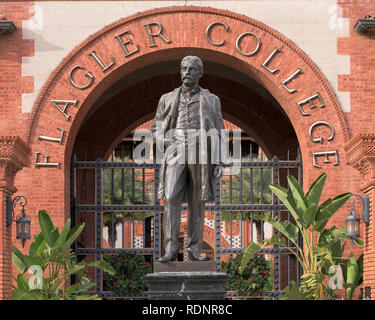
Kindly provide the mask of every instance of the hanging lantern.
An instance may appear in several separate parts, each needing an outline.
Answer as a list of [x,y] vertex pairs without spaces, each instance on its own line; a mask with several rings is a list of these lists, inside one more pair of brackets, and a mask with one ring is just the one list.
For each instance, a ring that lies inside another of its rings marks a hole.
[[346,218],[346,236],[352,239],[353,242],[354,240],[354,238],[356,238],[360,236],[360,218],[358,218],[355,214],[354,207],[352,206],[351,214]]
[[360,201],[362,209],[362,211],[360,214],[363,218],[365,225],[368,226],[369,224],[369,198],[367,194],[364,198],[356,194],[352,194],[349,199],[349,203],[351,204],[351,210],[350,215],[348,215],[345,221],[346,223],[346,236],[352,239],[352,243],[354,243],[354,239],[360,236],[360,217],[357,216],[354,207],[356,197]]
[[29,239],[30,239],[30,227],[31,221],[24,213],[24,208],[22,214],[16,221],[16,238],[21,240],[22,242],[22,247],[24,247],[25,241]]
[[[27,203],[27,199],[23,196],[16,196],[13,200],[8,195],[7,200],[7,211],[6,209],[7,217],[7,225],[10,226],[14,220],[16,223],[16,238],[21,240],[22,244],[22,247],[24,247],[25,241],[31,238],[30,231],[31,219],[26,216],[25,211],[25,207]],[[21,214],[15,221],[14,216],[14,210],[18,203],[22,208]]]

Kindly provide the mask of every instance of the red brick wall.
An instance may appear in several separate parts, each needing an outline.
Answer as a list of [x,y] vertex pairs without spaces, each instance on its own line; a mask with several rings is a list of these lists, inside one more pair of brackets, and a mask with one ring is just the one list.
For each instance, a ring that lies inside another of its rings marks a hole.
[[339,90],[350,92],[350,97],[351,113],[346,115],[348,122],[348,127],[352,137],[360,133],[369,133],[374,132],[375,115],[373,111],[373,107],[375,100],[375,83],[372,71],[375,64],[375,57],[374,53],[375,47],[375,33],[371,32],[367,34],[362,35],[355,32],[354,27],[357,20],[369,15],[375,16],[375,2],[370,0],[337,0],[342,12],[342,18],[350,18],[350,37],[338,39],[338,54],[350,55],[350,75],[340,75],[338,79]]
[[[370,221],[368,227],[361,221],[361,232],[364,243],[364,276],[363,287],[370,286],[373,292],[375,283],[374,272],[375,270],[374,255],[375,244],[374,237],[373,208],[373,204],[375,184],[375,136],[372,134],[360,134],[350,140],[346,147],[347,151],[347,161],[357,169],[361,176],[361,191],[370,197]],[[371,299],[374,299],[373,294]],[[361,208],[358,209],[359,213]]]
[[[267,27],[246,17],[219,10],[195,7],[188,7],[161,9],[139,14],[108,26],[74,49],[52,73],[36,102],[31,115],[23,115],[21,111],[21,94],[32,91],[33,81],[32,77],[21,77],[22,56],[33,56],[33,40],[22,40],[22,20],[30,18],[31,2],[16,2],[6,3],[7,17],[15,22],[17,29],[14,34],[0,37],[0,46],[6,50],[0,50],[0,103],[1,107],[0,134],[22,136],[32,149],[27,168],[17,174],[15,181],[19,193],[27,196],[29,203],[28,209],[32,216],[32,234],[39,232],[36,215],[38,209],[47,209],[58,226],[62,227],[69,214],[69,169],[71,153],[79,128],[93,104],[100,95],[120,78],[147,65],[168,60],[177,60],[187,53],[199,55],[205,60],[225,65],[243,73],[260,83],[276,98],[288,116],[298,137],[304,163],[304,184],[305,190],[322,171],[329,173],[324,198],[348,191],[359,193],[361,176],[358,171],[346,163],[344,146],[356,133],[371,132],[374,121],[371,109],[374,103],[372,66],[373,38],[356,35],[352,29],[356,19],[371,13],[375,6],[369,1],[353,1],[337,1],[343,9],[343,17],[350,17],[350,38],[339,39],[338,53],[351,55],[351,75],[339,77],[339,90],[351,92],[351,113],[343,115],[337,100],[328,83],[313,62],[298,48],[282,35]],[[238,35],[250,29],[261,38],[262,44],[258,53],[251,57],[245,57],[236,50],[235,43]],[[70,69],[79,63],[94,74],[95,80],[92,86],[85,90],[78,90],[72,87],[67,79]],[[335,140],[316,144],[309,139],[308,130],[312,123],[325,120],[335,127]],[[230,26],[231,31],[213,34],[226,40],[226,44],[220,47],[210,46],[204,35],[206,27],[213,21],[222,21]],[[150,48],[143,24],[152,21],[162,22],[166,37],[173,41],[169,45],[156,38],[157,47]],[[126,58],[120,46],[115,43],[114,36],[127,29],[131,30],[133,43],[129,50],[135,49],[134,43],[139,44],[141,51]],[[312,166],[312,152],[339,150],[339,165],[325,164],[320,157],[321,170]],[[326,107],[310,109],[305,104],[304,109],[311,114],[304,118],[295,104],[316,93],[320,93]],[[116,65],[105,73],[101,72],[100,67],[87,55],[93,49],[107,62],[110,55],[116,58]],[[70,106],[66,112],[72,117],[68,122],[51,103],[51,99],[61,99],[78,100],[77,106]],[[273,50],[276,45],[283,53],[272,61],[272,67],[280,69],[277,73],[271,74],[260,66]],[[40,152],[39,160],[43,161],[45,155],[51,155],[50,162],[60,162],[60,168],[34,168],[34,152]],[[53,137],[58,135],[57,126],[65,130],[63,145],[37,140],[38,134]],[[288,85],[298,90],[291,95],[279,84],[292,74],[299,67],[304,72]],[[330,224],[343,225],[348,211],[345,207],[332,220]],[[184,24],[182,19],[190,17],[191,25]],[[348,248],[358,255],[362,251],[357,248]],[[107,117],[115,121],[116,111]],[[192,31],[203,36],[193,37]]]
[[29,12],[34,2],[5,2],[0,8],[0,19],[6,17],[6,19],[14,22],[16,29],[14,33],[0,36],[0,69],[0,103],[1,107],[0,128],[0,134],[4,133],[22,136],[26,122],[27,115],[22,115],[22,102],[21,97],[23,93],[33,92],[33,77],[27,76],[22,76],[22,57],[29,57],[34,55],[34,40],[22,39],[22,20],[30,19],[33,14]]
[[[0,19],[13,21],[17,29],[12,34],[4,35],[0,35],[0,135],[4,141],[11,141],[10,136],[22,136],[27,120],[27,115],[22,114],[22,93],[28,93],[33,91],[33,77],[26,77],[22,76],[22,57],[34,56],[34,40],[22,40],[22,20],[28,20],[31,16],[30,9],[33,2],[12,3],[6,2],[0,6]],[[0,258],[0,299],[11,299],[11,244],[20,245],[15,239],[15,235],[11,232],[14,226],[10,227],[6,226],[5,221],[5,196],[12,196],[16,190],[13,185],[13,177],[11,177],[11,183],[9,186],[9,175],[5,172],[0,178],[1,182],[8,180],[8,182],[0,187],[1,220],[0,225],[0,245],[1,249]],[[6,169],[12,166],[13,151],[0,155],[3,161],[1,165],[1,169]],[[0,146],[9,151],[9,146]],[[12,142],[10,142],[11,148],[13,148]]]
[[15,226],[8,226],[6,222],[6,198],[13,195],[17,190],[14,185],[14,178],[16,174],[25,164],[25,159],[29,150],[27,146],[22,142],[20,138],[12,136],[0,136],[0,299],[10,299],[11,295],[12,268],[11,263],[11,253],[12,241],[14,243],[12,230]]
[[[342,17],[350,19],[350,36],[345,38],[339,38],[338,43],[338,54],[350,55],[350,74],[338,76],[339,90],[350,92],[350,104],[351,108],[350,113],[346,114],[348,128],[352,138],[360,134],[374,134],[375,115],[373,111],[373,107],[375,103],[375,83],[374,75],[372,71],[375,64],[375,57],[374,53],[375,47],[375,32],[370,32],[362,35],[355,32],[354,25],[358,19],[362,19],[369,15],[374,17],[375,13],[375,5],[374,1],[368,0],[338,0]],[[374,187],[371,181],[371,175],[367,172],[365,173],[358,165],[360,161],[351,161],[362,173],[361,177],[362,189],[355,192],[362,194],[369,194],[371,203],[370,207],[371,217],[369,227],[365,227],[363,221],[361,221],[361,230],[362,238],[365,242],[364,253],[364,282],[363,286],[371,286],[372,296],[374,300],[375,280],[375,255],[374,228],[372,215],[373,209],[372,203],[374,198]],[[363,149],[361,152],[367,159],[373,156]],[[371,161],[366,164],[371,166]],[[359,172],[354,176],[359,177]]]

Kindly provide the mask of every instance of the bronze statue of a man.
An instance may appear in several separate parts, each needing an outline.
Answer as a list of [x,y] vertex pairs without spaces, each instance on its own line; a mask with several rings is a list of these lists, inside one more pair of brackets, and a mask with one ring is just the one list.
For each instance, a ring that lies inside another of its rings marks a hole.
[[188,219],[187,243],[189,259],[195,261],[202,261],[207,259],[199,254],[202,247],[205,210],[205,202],[214,201],[215,180],[221,176],[225,165],[220,149],[222,144],[221,133],[224,128],[219,97],[200,87],[198,82],[203,73],[203,64],[200,58],[195,56],[185,56],[181,62],[181,74],[182,86],[162,96],[159,101],[152,127],[153,134],[156,138],[157,149],[163,154],[161,166],[158,197],[165,200],[165,210],[163,216],[164,256],[159,259],[160,262],[168,262],[176,259],[179,248],[178,238],[180,229],[181,209],[181,204],[187,201],[189,210]]

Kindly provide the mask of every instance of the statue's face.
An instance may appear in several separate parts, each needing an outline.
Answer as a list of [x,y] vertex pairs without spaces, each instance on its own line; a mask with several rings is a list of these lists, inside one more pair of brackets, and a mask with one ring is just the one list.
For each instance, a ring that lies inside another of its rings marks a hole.
[[181,79],[184,86],[188,87],[192,87],[196,84],[197,84],[199,79],[202,75],[198,62],[192,59],[186,59],[181,62]]

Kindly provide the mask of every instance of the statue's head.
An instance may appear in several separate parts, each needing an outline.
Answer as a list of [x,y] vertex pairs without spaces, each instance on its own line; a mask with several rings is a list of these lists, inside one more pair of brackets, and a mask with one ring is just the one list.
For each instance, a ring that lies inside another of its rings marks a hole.
[[181,64],[181,79],[184,86],[188,87],[192,87],[196,84],[197,84],[200,78],[203,74],[203,63],[201,59],[199,57],[195,56],[187,56],[182,59]]

